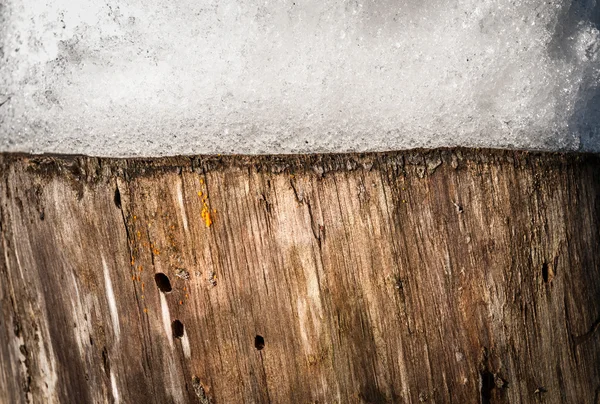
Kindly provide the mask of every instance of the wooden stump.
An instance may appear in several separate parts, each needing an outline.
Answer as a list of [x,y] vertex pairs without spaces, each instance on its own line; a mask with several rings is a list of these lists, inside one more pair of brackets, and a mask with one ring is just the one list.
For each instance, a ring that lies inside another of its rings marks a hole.
[[0,403],[118,403],[389,403],[599,403],[600,397],[600,160],[599,156],[457,149],[357,155],[127,159],[5,155],[1,157],[0,322]]

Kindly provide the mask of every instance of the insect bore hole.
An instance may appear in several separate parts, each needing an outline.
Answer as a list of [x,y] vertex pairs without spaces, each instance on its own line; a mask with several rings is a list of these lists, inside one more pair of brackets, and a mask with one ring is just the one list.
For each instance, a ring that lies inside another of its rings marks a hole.
[[494,377],[492,373],[486,370],[480,373],[480,402],[483,404],[490,404],[492,399],[493,392],[492,392],[495,386],[494,381]]
[[264,338],[260,335],[256,335],[255,340],[255,348],[260,351],[261,350],[265,347],[265,343]]
[[120,192],[118,188],[115,189],[114,198],[114,203],[117,208],[120,209],[122,208],[121,201],[121,197]]
[[182,338],[184,334],[184,326],[182,322],[178,320],[176,320],[172,322],[172,329],[173,337],[176,338]]
[[171,283],[168,277],[168,276],[163,273],[156,273],[155,276],[155,282],[159,290],[164,293],[172,292],[172,288]]
[[545,283],[551,283],[555,276],[555,272],[554,268],[556,268],[557,259],[554,260],[554,265],[549,264],[545,262],[543,263],[542,268],[542,276]]

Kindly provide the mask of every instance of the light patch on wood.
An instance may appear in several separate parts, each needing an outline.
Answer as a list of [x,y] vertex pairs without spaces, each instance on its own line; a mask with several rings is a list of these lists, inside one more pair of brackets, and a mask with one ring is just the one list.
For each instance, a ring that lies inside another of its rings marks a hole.
[[[171,397],[170,402],[181,403],[185,403],[183,392],[185,389],[181,382],[182,378],[174,364],[172,357],[169,357],[166,361],[168,364],[166,368],[168,372],[169,382],[166,387],[166,391],[167,390]],[[165,354],[170,355],[170,352]]]
[[[18,249],[15,249],[15,257],[17,264],[17,268],[18,268],[21,279],[24,280],[24,277],[20,260],[19,255]],[[13,245],[18,245],[15,238],[15,234],[13,234]]]
[[73,319],[77,325],[76,327],[73,327],[73,331],[75,339],[77,343],[78,350],[81,357],[85,356],[85,338],[82,318],[81,314],[83,313],[82,303],[82,299],[77,282],[75,275],[72,273],[71,275],[74,287],[75,293],[75,299],[72,299],[71,303],[73,310]]
[[[43,384],[41,384],[45,390],[45,398],[50,402],[55,402],[55,395],[56,385],[58,381],[58,375],[56,371],[56,365],[54,359],[54,353],[53,353],[49,335],[47,335],[48,346],[50,347],[50,352],[46,352],[46,346],[40,332],[38,335],[38,346],[39,354],[38,364],[42,377],[41,377]],[[47,324],[44,330],[48,330]]]
[[104,274],[106,297],[107,297],[109,312],[111,317],[113,329],[114,334],[117,341],[120,339],[120,333],[119,316],[115,296],[109,271],[108,267],[105,260],[104,256],[102,256],[102,261]]
[[[298,248],[300,249],[292,249],[290,253],[293,261],[297,265],[301,266],[304,276],[304,285],[305,289],[299,297],[297,301],[302,337],[306,352],[313,352],[315,345],[311,343],[311,339],[318,339],[321,333],[321,323],[323,315],[322,312],[321,300],[316,264],[313,260],[309,249]],[[307,338],[307,330],[311,337]]]
[[180,210],[185,231],[187,232],[188,230],[188,221],[183,198],[182,189],[182,185],[180,181],[177,184],[177,198]]
[[110,376],[111,384],[111,388],[112,394],[114,401],[115,404],[119,404],[120,402],[120,396],[118,388],[116,376],[115,376],[114,372],[111,372]]
[[184,334],[182,338],[181,339],[182,348],[185,358],[190,359],[191,357],[191,349],[189,340],[187,330],[184,330]]
[[305,352],[312,353],[313,349],[311,345],[308,337],[307,328],[308,315],[305,300],[298,296],[297,301],[297,311],[299,320],[300,328],[300,333]]
[[167,301],[163,292],[159,292],[160,299],[161,313],[162,320],[165,333],[169,342],[170,346],[173,347],[173,338],[172,333],[171,318],[169,309]]

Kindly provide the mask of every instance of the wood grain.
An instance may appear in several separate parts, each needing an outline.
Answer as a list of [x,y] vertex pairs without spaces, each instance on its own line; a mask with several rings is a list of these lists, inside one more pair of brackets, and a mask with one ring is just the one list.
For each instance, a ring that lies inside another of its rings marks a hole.
[[457,149],[375,154],[249,157],[239,156],[117,160],[85,157],[6,155],[0,156],[0,215],[0,403],[268,403],[599,403],[600,397],[600,160],[599,156]]

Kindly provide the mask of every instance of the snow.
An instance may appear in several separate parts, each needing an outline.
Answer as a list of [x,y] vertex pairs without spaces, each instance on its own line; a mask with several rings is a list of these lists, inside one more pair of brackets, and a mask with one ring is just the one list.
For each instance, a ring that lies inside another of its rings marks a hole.
[[3,0],[0,13],[0,152],[78,153],[102,156],[147,156],[222,153],[301,153],[392,150],[419,147],[464,146],[556,150],[600,151],[600,4],[593,0],[397,0],[345,1],[323,0],[267,1],[231,0],[127,0],[99,2],[92,0]]

